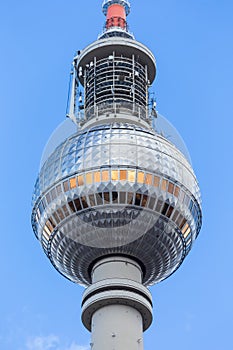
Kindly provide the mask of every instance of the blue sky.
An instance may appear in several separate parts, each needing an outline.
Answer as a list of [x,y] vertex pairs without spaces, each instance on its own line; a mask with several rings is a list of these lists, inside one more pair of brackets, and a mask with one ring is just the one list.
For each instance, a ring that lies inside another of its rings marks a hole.
[[[158,110],[174,124],[184,139],[191,155],[193,165],[201,186],[203,201],[203,228],[193,249],[180,269],[170,278],[151,289],[154,301],[154,323],[145,334],[145,349],[174,349],[185,350],[208,349],[215,350],[232,348],[233,280],[233,267],[232,258],[233,236],[231,224],[232,217],[233,125],[232,117],[233,101],[233,18],[233,3],[229,0],[197,0],[193,1],[177,0],[131,0],[132,10],[128,20],[136,39],[148,45],[157,58],[158,74],[153,88],[156,92]],[[0,348],[4,350],[87,350],[91,338],[80,322],[82,288],[66,280],[55,271],[44,254],[33,234],[30,224],[31,196],[44,146],[53,130],[64,120],[65,114],[70,65],[74,53],[96,39],[104,23],[104,17],[101,12],[101,1],[49,0],[13,0],[0,3],[0,31],[1,53],[0,58],[1,146],[1,229]]]

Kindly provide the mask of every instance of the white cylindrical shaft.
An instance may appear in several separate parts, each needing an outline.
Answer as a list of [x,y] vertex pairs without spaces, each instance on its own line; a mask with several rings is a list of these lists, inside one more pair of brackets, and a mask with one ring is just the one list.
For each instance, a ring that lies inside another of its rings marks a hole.
[[143,340],[142,317],[138,310],[126,305],[109,305],[101,308],[95,312],[92,318],[92,350],[143,350]]
[[84,293],[82,307],[82,319],[84,326],[92,332],[91,344],[92,350],[143,350],[143,333],[150,325],[152,321],[152,303],[151,296],[147,288],[142,285],[142,271],[140,265],[135,261],[129,258],[122,256],[113,256],[104,258],[96,263],[93,267],[92,272],[92,284]]
[[92,271],[92,283],[94,283],[111,278],[111,279],[115,278],[126,279],[141,283],[142,281],[142,274],[141,267],[134,261],[125,257],[110,257],[101,260],[95,265]]

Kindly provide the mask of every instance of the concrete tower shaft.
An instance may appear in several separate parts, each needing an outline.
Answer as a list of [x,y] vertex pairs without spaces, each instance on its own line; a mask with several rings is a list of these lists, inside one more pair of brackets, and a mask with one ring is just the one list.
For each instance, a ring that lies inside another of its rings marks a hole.
[[143,333],[150,325],[152,321],[152,299],[150,293],[147,288],[142,285],[142,271],[140,265],[133,260],[122,256],[115,256],[102,259],[95,264],[92,270],[92,284],[85,292],[83,296],[82,311],[82,320],[87,329],[92,332],[92,340],[91,342],[93,350],[108,350],[113,348],[117,350],[127,349],[128,350],[143,349]]

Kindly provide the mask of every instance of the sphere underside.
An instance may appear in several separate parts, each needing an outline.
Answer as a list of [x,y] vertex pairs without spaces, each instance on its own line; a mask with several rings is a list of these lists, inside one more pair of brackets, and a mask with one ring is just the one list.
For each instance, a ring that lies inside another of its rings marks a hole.
[[200,195],[198,185],[190,165],[184,157],[172,144],[157,134],[133,125],[114,123],[91,128],[76,134],[66,140],[57,148],[44,165],[39,175],[35,188],[32,221],[34,230],[46,253],[57,270],[72,281],[88,285],[90,281],[90,268],[96,260],[106,255],[119,254],[133,257],[142,265],[144,273],[143,282],[146,285],[155,283],[167,277],[178,268],[189,251],[200,229],[201,223]]

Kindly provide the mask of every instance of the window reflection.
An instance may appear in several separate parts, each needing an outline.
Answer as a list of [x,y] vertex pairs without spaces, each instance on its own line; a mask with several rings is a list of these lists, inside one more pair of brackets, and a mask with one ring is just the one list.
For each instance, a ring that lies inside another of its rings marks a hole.
[[83,186],[84,184],[84,179],[83,175],[80,175],[77,177],[78,181],[78,186]]
[[135,182],[136,172],[135,170],[128,170],[128,181],[133,182]]
[[169,181],[168,188],[168,192],[172,194],[173,194],[174,188],[174,184],[170,182]]
[[127,171],[125,170],[120,170],[120,180],[124,181],[127,180]]
[[94,182],[96,183],[97,182],[101,182],[100,171],[96,171],[98,172],[94,172]]
[[154,187],[158,187],[159,186],[160,178],[158,176],[154,176]]
[[92,184],[92,173],[90,172],[86,174],[86,183],[87,185]]
[[152,174],[146,174],[145,184],[146,183],[148,185],[152,185]]
[[137,175],[137,182],[140,183],[144,183],[144,173],[139,171]]
[[76,188],[76,178],[71,178],[70,181],[70,188],[72,189]]
[[102,170],[102,181],[105,181],[103,182],[108,181],[109,181],[109,171],[108,170],[104,170],[103,172]]
[[174,194],[177,198],[178,197],[180,192],[180,188],[177,186],[175,186]]
[[164,192],[165,190],[166,192],[167,188],[168,181],[163,179],[162,182],[161,188]]
[[118,170],[112,170],[111,175],[112,182],[113,181],[117,181],[118,179]]

